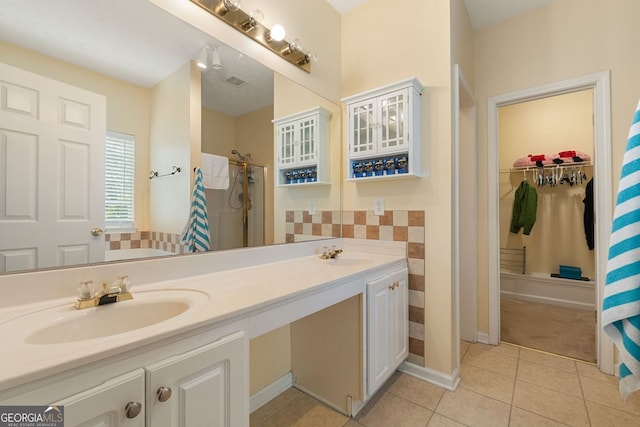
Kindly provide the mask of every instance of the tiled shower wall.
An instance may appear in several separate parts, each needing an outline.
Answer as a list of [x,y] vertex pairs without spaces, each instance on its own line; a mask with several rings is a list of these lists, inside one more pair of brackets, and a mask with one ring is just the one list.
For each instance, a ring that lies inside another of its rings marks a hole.
[[186,247],[180,244],[180,235],[170,233],[146,231],[141,232],[127,233],[105,233],[105,250],[135,249],[142,248],[152,248],[174,253],[186,253]]
[[425,247],[424,243],[425,211],[401,210],[387,211],[381,216],[374,215],[373,211],[366,211],[342,211],[342,218],[339,211],[324,211],[311,215],[306,211],[286,211],[286,242],[292,242],[302,240],[309,236],[340,237],[340,224],[342,224],[342,237],[349,238],[407,242],[409,277],[409,362],[424,367],[424,333]]

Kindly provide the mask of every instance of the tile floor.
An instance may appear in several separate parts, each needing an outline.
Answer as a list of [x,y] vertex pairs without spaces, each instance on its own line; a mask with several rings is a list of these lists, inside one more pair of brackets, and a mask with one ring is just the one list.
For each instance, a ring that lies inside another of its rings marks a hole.
[[290,389],[251,415],[251,427],[278,427],[301,426],[335,427],[482,426],[494,427],[507,426],[518,427],[547,426],[619,426],[623,427],[640,426],[640,394],[632,395],[626,405],[619,395],[616,378],[601,373],[594,365],[503,343],[498,346],[461,343],[461,383],[454,393],[402,373],[396,373],[360,412],[354,419],[347,418],[295,389]]

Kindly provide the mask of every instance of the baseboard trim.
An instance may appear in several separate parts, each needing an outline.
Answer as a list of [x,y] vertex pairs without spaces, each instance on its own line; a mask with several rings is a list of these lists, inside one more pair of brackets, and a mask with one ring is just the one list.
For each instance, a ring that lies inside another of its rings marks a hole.
[[293,376],[291,372],[288,373],[267,386],[250,397],[250,413],[251,413],[263,406],[279,395],[293,386]]
[[438,371],[416,365],[406,361],[399,366],[398,370],[402,372],[423,380],[451,391],[455,391],[460,381],[460,374],[459,367],[455,369],[452,374],[448,375]]
[[345,410],[345,408],[342,408],[335,404],[327,400],[306,388],[296,383],[293,387],[310,396],[328,406],[340,413],[347,416],[351,416]]
[[477,342],[485,344],[490,344],[489,339],[489,334],[487,333],[481,332],[477,332],[476,336],[477,340]]
[[562,307],[590,311],[595,311],[596,309],[594,304],[585,303],[564,299],[539,295],[521,293],[506,291],[501,291],[501,296],[505,296],[505,297],[518,300]]

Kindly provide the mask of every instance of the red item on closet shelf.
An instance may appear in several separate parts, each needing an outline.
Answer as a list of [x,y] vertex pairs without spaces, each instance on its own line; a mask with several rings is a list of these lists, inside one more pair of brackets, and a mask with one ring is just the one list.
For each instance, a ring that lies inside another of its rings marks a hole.
[[544,161],[546,158],[544,154],[541,154],[537,155],[529,155],[531,161],[535,162],[538,161]]
[[562,158],[565,157],[569,157],[571,158],[576,156],[577,155],[575,150],[570,150],[568,151],[562,151],[558,153],[558,156]]

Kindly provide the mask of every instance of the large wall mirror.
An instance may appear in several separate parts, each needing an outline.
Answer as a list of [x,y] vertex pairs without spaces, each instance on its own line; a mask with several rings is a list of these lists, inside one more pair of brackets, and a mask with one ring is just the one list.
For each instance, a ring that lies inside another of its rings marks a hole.
[[[106,225],[104,211],[89,219],[87,204],[96,199],[103,205],[105,149],[100,146],[100,179],[94,179],[83,151],[72,137],[54,138],[54,157],[43,158],[38,147],[47,137],[13,129],[11,115],[34,99],[36,115],[42,115],[46,104],[27,94],[39,93],[29,80],[22,82],[0,77],[2,106],[0,118],[0,236],[0,274],[101,262],[185,253],[179,239],[188,217],[194,176],[192,167],[201,165],[201,153],[228,158],[228,186],[206,190],[212,250],[217,250],[340,236],[342,108],[325,98],[280,75],[157,7],[147,0],[57,0],[53,2],[26,0],[5,3],[0,19],[0,65],[6,70],[32,73],[63,85],[63,90],[76,88],[102,95],[106,101],[105,139],[123,147],[134,141],[134,224],[120,228]],[[274,120],[320,106],[329,112],[329,176],[327,185],[278,186],[274,147]],[[65,114],[82,119],[87,103],[69,102]],[[196,64],[203,47],[207,46],[208,69],[202,70]],[[67,236],[77,233],[87,240],[59,241],[56,236]],[[64,217],[62,206],[80,213]],[[61,180],[73,185],[59,194]],[[76,225],[79,231],[56,227]]]

